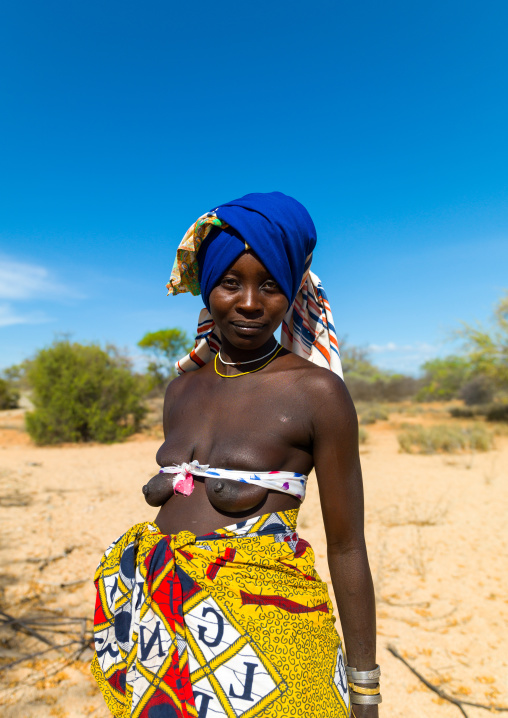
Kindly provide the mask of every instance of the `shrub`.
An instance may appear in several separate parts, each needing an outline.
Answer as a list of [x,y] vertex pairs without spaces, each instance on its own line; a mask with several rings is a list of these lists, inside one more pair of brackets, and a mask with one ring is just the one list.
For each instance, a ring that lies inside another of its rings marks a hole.
[[425,362],[422,367],[425,373],[422,381],[423,385],[416,395],[417,401],[429,401],[440,400],[445,401],[456,397],[464,383],[470,378],[471,372],[470,361],[465,357],[452,355],[444,358],[438,358]]
[[486,415],[487,421],[491,421],[508,422],[508,404],[497,404],[499,405],[494,405],[489,408]]
[[112,346],[104,350],[96,345],[83,345],[65,340],[55,342],[52,346],[39,352],[30,364],[27,373],[33,392],[34,411],[26,415],[26,423],[29,434],[37,444],[53,444],[61,442],[91,441],[110,442],[123,439],[138,429],[145,412],[142,402],[142,382],[132,372],[129,360],[121,355]]
[[12,387],[9,382],[2,378],[0,378],[0,410],[4,410],[16,408],[18,407],[19,396],[19,392]]
[[413,425],[397,435],[400,448],[403,452],[409,453],[432,454],[437,452],[454,453],[464,450],[479,451],[487,451],[493,447],[493,435],[480,425],[475,425],[471,427],[460,427],[448,425],[443,425],[428,427],[424,427],[420,425]]
[[472,418],[478,414],[478,410],[470,407],[455,406],[450,409],[450,415],[455,418]]
[[477,375],[465,383],[462,387],[459,393],[460,398],[462,398],[467,406],[471,406],[485,404],[491,402],[494,396],[495,390],[494,384],[490,378],[482,375]]
[[352,397],[354,402],[363,401],[377,401],[398,402],[412,397],[417,393],[421,386],[421,380],[409,376],[397,375],[378,377],[374,379],[369,379],[348,374],[345,374],[345,382]]

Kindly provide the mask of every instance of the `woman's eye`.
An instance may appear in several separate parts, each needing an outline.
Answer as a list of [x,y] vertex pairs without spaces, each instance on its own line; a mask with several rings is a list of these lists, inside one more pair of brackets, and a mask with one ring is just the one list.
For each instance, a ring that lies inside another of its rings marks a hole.
[[223,286],[230,287],[236,287],[238,283],[234,278],[226,278],[228,277],[224,278],[223,279],[221,283]]
[[273,280],[269,280],[264,283],[263,287],[270,290],[278,290],[279,288],[278,283]]

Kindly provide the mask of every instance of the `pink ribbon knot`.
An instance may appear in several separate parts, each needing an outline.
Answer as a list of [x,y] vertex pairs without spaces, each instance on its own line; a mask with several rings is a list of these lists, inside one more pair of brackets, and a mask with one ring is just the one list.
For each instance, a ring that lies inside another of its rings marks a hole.
[[178,493],[187,496],[191,495],[194,489],[194,482],[193,475],[189,471],[185,471],[175,476],[173,485],[175,493]]

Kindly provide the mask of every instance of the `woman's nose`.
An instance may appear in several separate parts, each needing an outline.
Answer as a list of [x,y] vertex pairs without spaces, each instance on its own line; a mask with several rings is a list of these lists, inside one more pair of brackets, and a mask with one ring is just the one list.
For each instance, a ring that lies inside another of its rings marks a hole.
[[262,311],[262,305],[260,299],[260,294],[256,287],[245,287],[238,297],[237,308],[238,309],[249,312]]

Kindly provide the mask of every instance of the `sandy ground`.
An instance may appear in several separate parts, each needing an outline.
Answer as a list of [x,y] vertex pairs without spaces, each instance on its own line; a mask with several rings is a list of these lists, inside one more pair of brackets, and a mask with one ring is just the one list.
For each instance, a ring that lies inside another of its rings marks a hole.
[[[461,711],[426,688],[386,647],[391,644],[429,681],[463,700],[508,706],[507,597],[508,436],[497,437],[495,450],[482,454],[418,456],[398,453],[396,421],[431,422],[441,418],[438,413],[414,417],[403,416],[390,415],[390,420],[367,427],[369,439],[361,448],[365,484],[367,540],[378,601],[378,660],[382,667],[383,718],[459,717]],[[42,638],[59,644],[76,641],[62,651],[51,651],[1,672],[0,714],[5,718],[109,716],[89,673],[90,650],[86,649],[77,661],[74,657],[89,633],[94,600],[93,573],[104,547],[133,523],[154,518],[155,511],[144,503],[140,487],[155,471],[154,455],[161,441],[157,429],[150,435],[136,436],[124,444],[37,448],[23,432],[21,411],[0,412],[0,510],[1,616],[33,620],[25,630],[36,630],[38,636],[13,630],[13,624],[0,624],[0,664],[5,665],[33,652],[51,648]],[[319,574],[329,582],[324,536],[315,480],[310,481],[308,497],[300,513],[299,531],[314,546]],[[483,710],[465,706],[469,718],[487,714]]]

